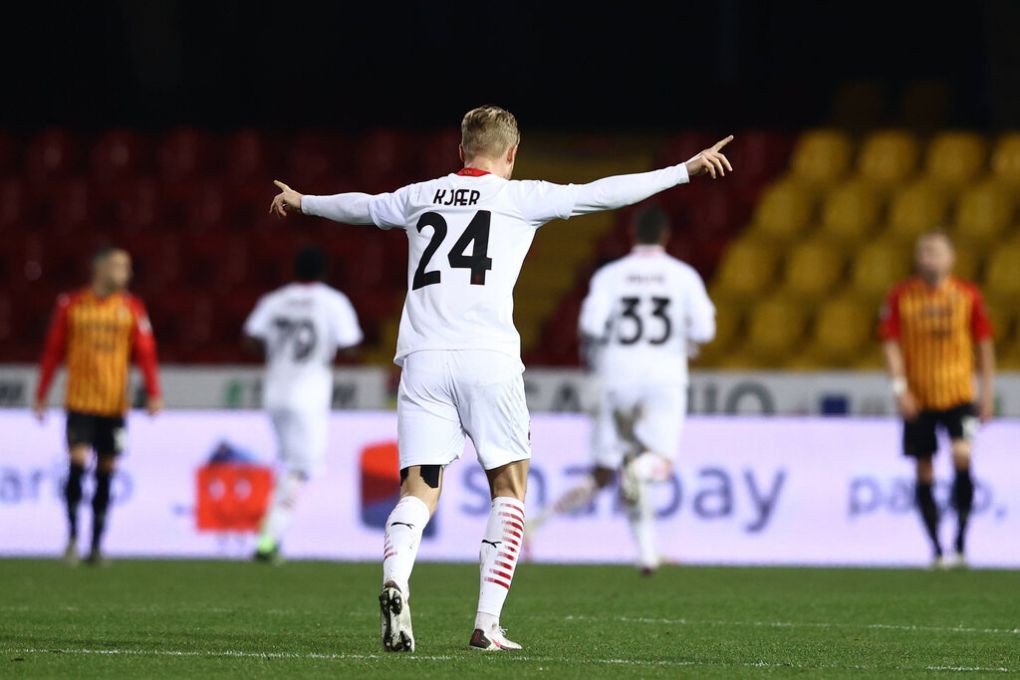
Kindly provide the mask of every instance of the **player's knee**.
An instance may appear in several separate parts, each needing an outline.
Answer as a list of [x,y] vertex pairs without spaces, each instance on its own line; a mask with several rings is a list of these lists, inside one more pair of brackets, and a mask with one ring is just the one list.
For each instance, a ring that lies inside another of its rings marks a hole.
[[508,464],[487,472],[492,498],[503,497],[513,498],[523,502],[526,491],[529,460],[521,460]]
[[599,466],[594,469],[593,476],[597,488],[602,489],[610,485],[615,477],[615,470],[608,468]]
[[952,443],[952,456],[955,469],[960,470],[968,469],[970,467],[971,453],[971,445],[969,441],[962,440]]
[[916,477],[918,482],[922,484],[931,484],[934,480],[934,468],[932,459],[929,458],[925,459],[918,459],[916,467]]
[[114,472],[116,468],[116,457],[111,455],[100,455],[97,460],[97,464],[96,468],[98,472],[110,473]]
[[82,444],[72,446],[69,450],[69,458],[74,464],[83,466],[87,465],[88,461],[89,447],[83,444]]

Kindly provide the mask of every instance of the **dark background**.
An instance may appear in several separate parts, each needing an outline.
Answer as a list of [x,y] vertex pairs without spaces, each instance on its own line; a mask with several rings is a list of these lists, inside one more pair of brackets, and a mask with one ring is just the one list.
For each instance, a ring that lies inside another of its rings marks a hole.
[[[946,122],[971,127],[1001,128],[1020,122],[1015,93],[1020,87],[1020,4],[1007,0],[947,3],[873,2],[701,2],[619,3],[493,2],[453,3],[176,1],[124,0],[6,6],[3,48],[6,77],[0,126],[30,130],[54,123],[92,129],[122,124],[156,128],[182,123],[225,129],[245,125],[287,128],[314,126],[357,128],[378,125],[424,127],[456,125],[464,109],[488,101],[511,108],[527,129],[664,130],[706,126],[738,129],[756,126],[792,129],[830,117],[836,87],[863,79],[894,102],[897,92],[917,81],[937,80],[951,93]],[[893,102],[872,113],[875,123],[896,123],[899,112]]]

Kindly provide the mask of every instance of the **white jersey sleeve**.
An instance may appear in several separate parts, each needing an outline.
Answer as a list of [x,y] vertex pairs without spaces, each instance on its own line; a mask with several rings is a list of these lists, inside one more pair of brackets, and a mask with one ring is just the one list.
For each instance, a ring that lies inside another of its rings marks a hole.
[[689,283],[684,287],[685,297],[685,310],[687,325],[687,339],[696,344],[704,344],[709,342],[715,337],[716,324],[715,320],[716,312],[714,305],[709,297],[703,281],[696,271],[692,269],[689,272]]
[[574,216],[615,209],[631,205],[672,187],[690,181],[685,163],[651,171],[606,177],[584,184],[556,184],[544,181],[522,181],[525,191],[522,197],[522,206],[525,218],[537,224],[543,224],[554,219],[567,219]]
[[266,295],[261,297],[252,311],[247,318],[243,327],[243,331],[245,335],[265,341],[268,337],[271,330],[272,312],[270,296]]
[[612,316],[614,301],[609,283],[610,273],[604,269],[599,269],[591,280],[588,293],[582,302],[579,321],[579,329],[582,335],[594,338],[601,339],[606,335]]
[[338,222],[355,225],[364,225],[373,224],[382,229],[406,228],[406,218],[407,196],[412,187],[404,187],[396,191],[374,194],[352,192],[323,196],[306,195],[302,197],[301,206],[302,213],[323,217]]
[[333,341],[338,348],[346,348],[360,344],[363,339],[363,333],[356,313],[353,306],[347,296],[338,291],[334,291],[333,302],[333,312],[330,318]]

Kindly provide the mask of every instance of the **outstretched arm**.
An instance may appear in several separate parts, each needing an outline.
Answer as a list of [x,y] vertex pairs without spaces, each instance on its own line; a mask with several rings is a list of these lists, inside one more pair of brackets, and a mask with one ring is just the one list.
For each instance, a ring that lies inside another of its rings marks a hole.
[[616,209],[637,203],[649,197],[700,175],[708,175],[715,178],[724,176],[727,171],[732,171],[732,166],[720,150],[733,139],[731,135],[702,151],[684,163],[652,171],[612,176],[600,179],[584,184],[556,184],[548,182],[532,182],[533,192],[526,203],[525,217],[536,224],[543,224],[554,219],[565,219],[594,212]]
[[732,171],[732,166],[720,150],[733,139],[732,134],[684,163],[653,171],[608,177],[577,186],[575,203],[571,216],[618,208],[633,204],[674,186],[688,182],[691,177],[707,174],[714,178],[725,176],[726,170]]
[[302,213],[326,218],[341,223],[355,225],[368,225],[373,224],[384,229],[398,227],[403,228],[404,217],[403,213],[405,194],[403,189],[388,193],[374,194],[351,192],[323,196],[303,195],[277,179],[273,183],[280,189],[280,193],[273,199],[269,212],[283,218],[290,213]]

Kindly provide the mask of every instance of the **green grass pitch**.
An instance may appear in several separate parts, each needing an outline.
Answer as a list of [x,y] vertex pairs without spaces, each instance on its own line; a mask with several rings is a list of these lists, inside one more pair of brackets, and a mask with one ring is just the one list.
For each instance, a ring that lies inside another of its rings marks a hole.
[[69,568],[55,561],[0,560],[0,677],[110,678],[281,677],[379,678],[502,677],[588,678],[594,677],[917,677],[936,674],[1001,675],[1020,673],[1020,572],[667,567],[650,579],[626,567],[521,565],[502,619],[511,638],[525,645],[523,652],[486,654],[467,649],[477,591],[477,566],[420,563],[412,581],[412,606],[418,650],[413,656],[384,654],[378,640],[379,565],[296,562],[277,567],[233,562],[177,561],[121,561],[105,568]]

